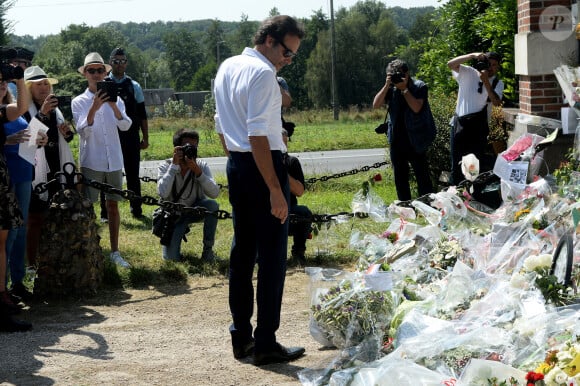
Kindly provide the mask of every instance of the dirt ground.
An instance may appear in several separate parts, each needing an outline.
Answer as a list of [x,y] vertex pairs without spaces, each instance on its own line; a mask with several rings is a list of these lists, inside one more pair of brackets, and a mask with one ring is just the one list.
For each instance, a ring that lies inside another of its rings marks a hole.
[[83,301],[41,302],[35,303],[19,317],[33,322],[33,330],[25,333],[0,334],[0,385],[240,385],[301,385],[297,373],[304,368],[312,368],[326,364],[338,351],[325,349],[309,335],[308,292],[308,276],[300,269],[289,269],[286,282],[281,324],[277,337],[282,344],[289,346],[299,345],[306,347],[306,355],[295,362],[256,367],[249,360],[237,361],[232,356],[228,330],[231,320],[228,307],[228,283],[225,277],[191,278],[188,284],[164,287],[101,293],[96,298]]

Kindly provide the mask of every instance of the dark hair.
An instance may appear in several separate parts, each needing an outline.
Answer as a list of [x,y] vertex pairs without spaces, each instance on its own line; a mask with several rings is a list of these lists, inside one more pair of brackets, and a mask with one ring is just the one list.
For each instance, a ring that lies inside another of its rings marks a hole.
[[173,145],[176,146],[182,146],[182,143],[183,139],[188,138],[195,140],[199,142],[199,135],[197,131],[185,128],[181,128],[183,129],[180,129],[174,134],[173,139]]
[[392,74],[398,72],[407,73],[409,70],[407,63],[402,60],[398,59],[396,59],[392,61],[387,65],[386,72],[388,74]]
[[16,52],[15,58],[18,58],[30,61],[32,61],[34,56],[34,52],[22,47],[13,47]]
[[126,56],[126,54],[124,48],[118,47],[116,48],[115,48],[111,51],[110,56],[111,58],[115,56]]
[[488,52],[484,54],[488,59],[492,59],[498,61],[496,62],[501,63],[502,59],[501,55],[495,52]]
[[303,25],[290,16],[284,15],[277,15],[264,20],[254,36],[253,43],[256,45],[265,43],[266,39],[268,35],[278,41],[282,41],[286,35],[290,35],[295,36],[302,40],[305,35],[305,33]]

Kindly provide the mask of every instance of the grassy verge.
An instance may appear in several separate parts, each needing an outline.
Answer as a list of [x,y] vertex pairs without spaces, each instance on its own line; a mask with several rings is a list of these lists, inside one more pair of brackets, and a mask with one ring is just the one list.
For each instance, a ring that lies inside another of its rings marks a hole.
[[[186,261],[177,263],[163,261],[158,238],[151,234],[151,216],[154,206],[144,207],[145,219],[134,219],[130,214],[128,202],[122,202],[120,206],[121,216],[120,249],[124,258],[131,263],[132,268],[127,270],[118,268],[107,262],[106,281],[108,286],[140,287],[178,281],[183,282],[191,275],[226,275],[230,248],[233,232],[231,220],[225,219],[218,222],[214,252],[223,261],[213,264],[202,263],[200,259],[202,244],[202,224],[194,224],[187,238],[188,242],[182,244],[182,252]],[[347,216],[335,221],[322,223],[313,239],[307,241],[307,259],[309,265],[338,267],[352,265],[358,256],[357,252],[350,248],[349,241],[353,232],[380,234],[386,229],[387,224],[377,223],[370,219],[364,219]],[[362,188],[362,183],[377,173],[382,173],[383,181],[374,185],[373,191],[387,203],[393,201],[396,195],[392,186],[389,182],[390,170],[374,170],[355,175],[312,184],[300,202],[310,207],[314,214],[325,215],[334,215],[343,212],[352,213],[351,203],[356,193]],[[102,239],[100,244],[106,257],[110,251],[108,229],[105,223],[100,227]],[[218,198],[221,209],[231,213],[227,189],[225,187]],[[157,196],[155,183],[142,183],[144,195]],[[226,186],[227,182],[223,176],[217,176],[218,182]]]
[[[386,137],[375,133],[373,129],[383,117],[377,116],[377,110],[361,112],[342,112],[338,121],[334,120],[331,111],[289,113],[285,115],[286,119],[293,122],[297,125],[290,146],[293,152],[376,148],[386,146]],[[172,142],[173,135],[178,129],[186,127],[197,130],[200,134],[200,144],[199,153],[200,157],[210,157],[223,156],[223,150],[218,136],[215,132],[212,120],[203,118],[181,119],[154,118],[149,121],[149,148],[141,152],[142,160],[157,160],[171,157],[173,147]],[[78,159],[78,136],[76,136],[71,145],[75,159]]]
[[[231,220],[219,220],[214,251],[221,261],[214,264],[203,264],[200,259],[202,244],[202,224],[193,224],[187,242],[182,244],[182,252],[186,261],[177,263],[162,261],[159,239],[151,234],[151,216],[154,206],[144,207],[145,219],[134,219],[130,213],[128,202],[121,202],[120,207],[121,215],[120,250],[124,258],[131,263],[132,269],[118,268],[107,261],[105,280],[106,286],[139,288],[171,282],[184,282],[193,275],[226,275],[230,248],[233,232]],[[290,146],[293,152],[385,147],[386,136],[376,134],[373,129],[384,117],[382,111],[353,112],[341,112],[339,121],[334,121],[332,111],[287,113],[285,118],[298,124]],[[383,232],[387,225],[377,223],[370,219],[347,217],[340,220],[321,224],[315,237],[307,242],[307,259],[309,265],[338,267],[353,264],[358,254],[350,248],[349,241],[353,232],[378,233]],[[377,173],[382,173],[383,181],[374,186],[374,190],[388,204],[396,198],[389,169],[377,169],[354,175],[312,184],[300,201],[311,208],[313,214],[337,214],[341,212],[351,213],[351,202],[363,183]],[[142,160],[156,160],[169,158],[172,152],[172,136],[177,129],[185,127],[198,129],[201,138],[200,157],[224,156],[218,136],[213,129],[213,121],[206,119],[165,119],[157,118],[150,121],[149,148],[142,152]],[[104,223],[100,228],[102,249],[105,256],[110,253],[108,227]],[[157,197],[155,182],[142,182],[142,194]],[[231,213],[226,187],[217,198],[221,208]],[[78,158],[78,137],[72,144],[74,156]],[[217,175],[217,182],[227,187],[225,176]],[[309,178],[321,176],[305,176]]]

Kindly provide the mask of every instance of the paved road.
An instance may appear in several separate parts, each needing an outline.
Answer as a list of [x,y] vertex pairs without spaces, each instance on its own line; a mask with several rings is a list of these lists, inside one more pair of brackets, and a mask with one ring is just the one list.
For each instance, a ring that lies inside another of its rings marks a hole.
[[[291,153],[300,159],[305,176],[318,175],[347,171],[376,163],[385,161],[387,153],[385,148],[374,148],[376,149],[346,150],[315,152]],[[204,158],[214,175],[223,174],[225,175],[226,157],[214,157],[210,158]],[[141,161],[141,177],[146,176],[153,178],[157,178],[157,167],[160,161]]]

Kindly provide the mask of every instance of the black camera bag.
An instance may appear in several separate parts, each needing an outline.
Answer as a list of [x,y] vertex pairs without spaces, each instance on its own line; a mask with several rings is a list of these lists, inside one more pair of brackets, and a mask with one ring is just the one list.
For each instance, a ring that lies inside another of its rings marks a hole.
[[[176,223],[180,216],[177,212],[168,210],[161,206],[154,210],[152,217],[152,233],[156,236],[160,238],[160,244],[162,245],[169,246],[173,235]],[[177,202],[183,193],[185,189],[191,180],[192,173],[191,171],[182,188],[172,201]],[[175,182],[174,180],[173,190],[175,190]]]

